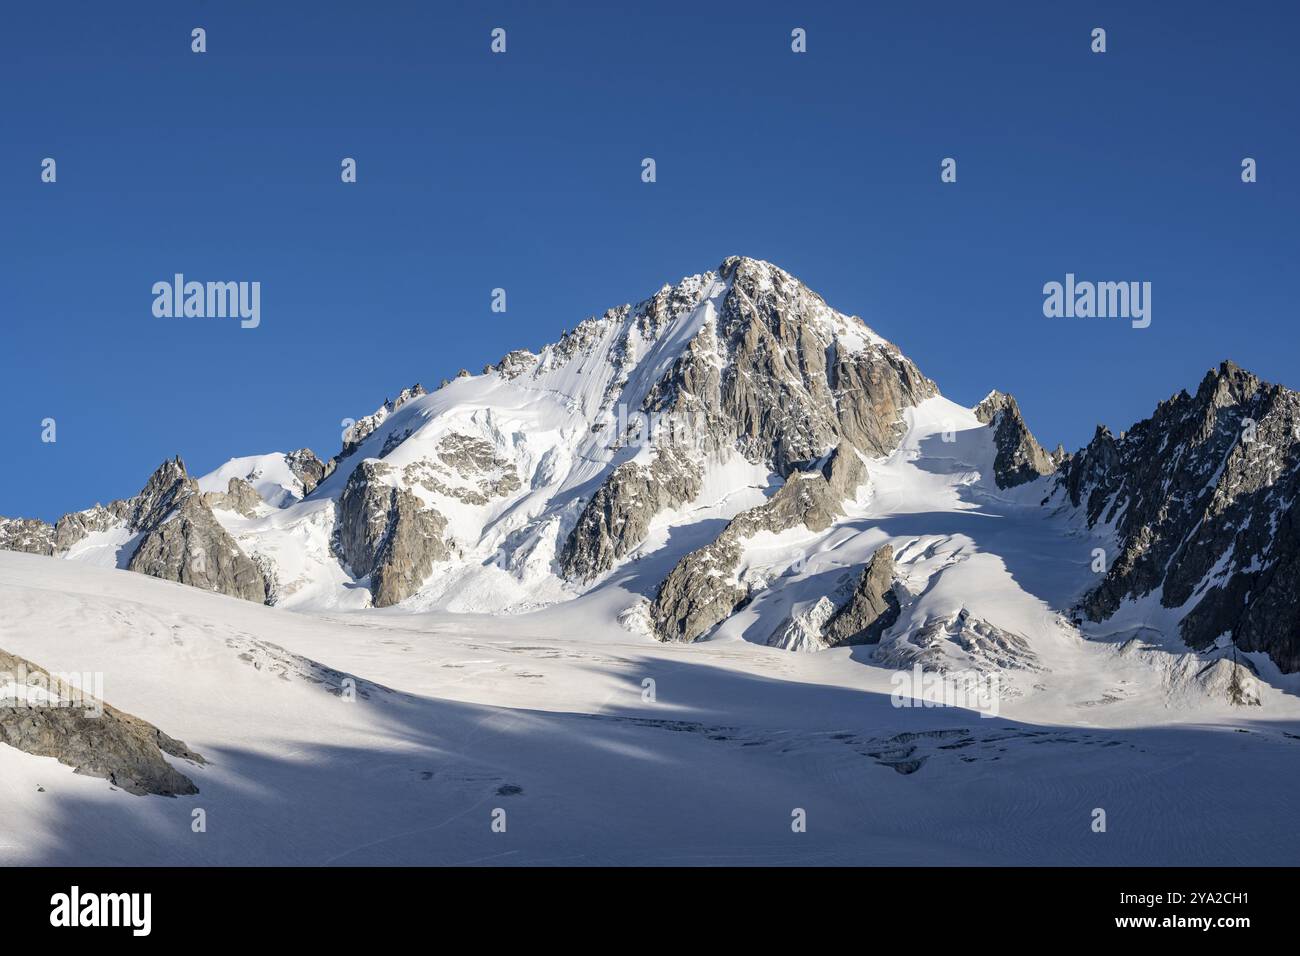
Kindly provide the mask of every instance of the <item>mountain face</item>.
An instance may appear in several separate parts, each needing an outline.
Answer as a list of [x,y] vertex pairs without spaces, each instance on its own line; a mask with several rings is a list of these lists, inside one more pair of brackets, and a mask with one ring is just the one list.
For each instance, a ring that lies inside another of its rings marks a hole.
[[[892,667],[920,663],[943,671],[1040,673],[1051,666],[1046,648],[1063,633],[1100,640],[1165,639],[1217,667],[1228,650],[1289,674],[1300,669],[1300,582],[1296,460],[1300,396],[1225,363],[1191,395],[1180,393],[1117,439],[1104,428],[1078,453],[1046,452],[1033,437],[1014,398],[995,391],[972,410],[952,403],[897,348],[772,264],[734,256],[708,271],[585,321],[540,351],[515,350],[477,376],[464,372],[431,393],[413,385],[348,427],[338,453],[324,462],[309,450],[236,458],[206,476],[190,476],[180,458],[161,464],[137,496],[46,522],[0,518],[0,547],[122,568],[256,602],[308,610],[398,606],[409,611],[520,613],[571,601],[619,603],[623,625],[659,642],[688,642],[725,635],[805,653],[849,645]],[[1098,548],[1105,566],[1093,573],[1083,558]]]
[[[862,325],[835,313],[817,296],[785,272],[751,259],[729,258],[709,285],[704,322],[646,393],[640,407],[648,415],[673,424],[648,461],[631,461],[614,470],[590,498],[565,546],[560,560],[565,576],[589,582],[643,541],[649,520],[662,511],[684,505],[699,493],[704,474],[697,457],[736,454],[785,478],[841,442],[875,456],[894,449],[901,432],[901,411],[938,391],[909,360]],[[690,295],[661,294],[650,301],[648,311],[656,326],[664,324],[665,310],[691,307]]]
[[1183,392],[1160,404],[1153,415],[1117,438],[1101,427],[1089,445],[1066,462],[1055,482],[1072,506],[1081,510],[1090,526],[1113,527],[1116,546],[1103,580],[1087,593],[1078,607],[1089,621],[1107,621],[1129,602],[1155,598],[1162,608],[1186,610],[1177,626],[1185,643],[1200,650],[1230,639],[1242,651],[1263,651],[1285,672],[1300,671],[1300,471],[1300,394],[1262,381],[1227,361],[1204,378],[1194,396]]

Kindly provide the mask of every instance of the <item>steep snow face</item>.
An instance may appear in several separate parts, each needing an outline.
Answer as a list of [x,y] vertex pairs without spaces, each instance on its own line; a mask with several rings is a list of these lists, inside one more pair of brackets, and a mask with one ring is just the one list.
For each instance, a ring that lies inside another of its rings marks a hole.
[[126,569],[142,536],[128,527],[118,525],[103,531],[90,532],[82,539],[71,546],[63,555],[67,559],[103,567]]
[[272,507],[283,507],[304,497],[303,480],[293,472],[285,453],[273,453],[265,455],[233,458],[217,469],[197,479],[199,489],[203,492],[220,493],[226,492],[231,479],[237,478],[248,482],[263,501]]
[[[643,453],[640,442],[624,442],[619,436],[641,424],[640,412],[648,392],[715,316],[728,285],[714,272],[687,278],[634,307],[624,306],[588,320],[539,353],[513,352],[478,376],[464,374],[430,395],[416,386],[356,422],[345,435],[343,450],[303,501],[302,484],[280,455],[236,459],[199,481],[203,490],[221,491],[232,476],[248,480],[274,510],[250,516],[219,508],[216,516],[247,552],[267,568],[274,602],[287,607],[356,607],[368,602],[369,577],[353,578],[338,551],[338,521],[343,493],[358,466],[367,462],[367,481],[411,497],[441,528],[430,572],[404,602],[411,609],[442,605],[495,613],[573,596],[553,568],[557,548],[573,522],[575,508],[604,472]],[[394,520],[380,490],[366,493],[380,524]],[[721,500],[736,496],[737,488],[715,481],[708,492]]]

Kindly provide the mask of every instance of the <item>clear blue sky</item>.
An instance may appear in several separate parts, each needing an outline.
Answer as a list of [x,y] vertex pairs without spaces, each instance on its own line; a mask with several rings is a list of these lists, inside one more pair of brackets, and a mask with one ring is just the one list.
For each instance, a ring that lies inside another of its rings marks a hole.
[[[403,386],[480,368],[514,347],[537,348],[586,317],[740,253],[775,261],[900,345],[949,397],[970,405],[994,387],[1014,393],[1044,444],[1083,445],[1099,421],[1121,430],[1226,356],[1272,380],[1300,388],[1296,319],[1300,62],[1294,50],[1300,22],[1296,3],[688,3],[168,2],[8,3],[0,15],[0,408],[0,514],[46,517],[135,493],[161,459],[179,453],[197,474],[233,456],[312,446],[323,458],[337,451],[340,418],[368,413]],[[1088,279],[1152,281],[1153,325],[1139,332],[1120,321],[1043,318],[1041,286],[1069,271]],[[173,275],[262,282],[262,324],[153,318],[150,286]],[[359,184],[339,182],[341,157],[359,160]],[[508,53],[489,54],[489,30],[507,28]],[[1259,160],[1259,183],[1239,182],[1243,156]],[[958,183],[940,184],[939,161],[957,158]],[[1092,27],[1108,29],[1108,53],[1089,52]],[[57,158],[58,184],[38,181],[43,157]],[[509,312],[490,312],[490,289],[508,289]],[[190,53],[192,27],[207,28],[208,53]],[[808,29],[808,54],[789,51],[794,26]],[[642,157],[657,159],[658,183],[640,183]],[[57,444],[40,442],[43,418],[58,420]]]

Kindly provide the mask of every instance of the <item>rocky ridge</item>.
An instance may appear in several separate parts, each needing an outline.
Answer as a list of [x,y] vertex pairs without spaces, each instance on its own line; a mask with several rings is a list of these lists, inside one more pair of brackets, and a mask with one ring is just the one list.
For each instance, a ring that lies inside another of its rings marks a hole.
[[1065,462],[1056,481],[1058,494],[1079,510],[1090,527],[1111,527],[1116,551],[1107,555],[1104,575],[1079,604],[1080,615],[1091,622],[1106,621],[1126,603],[1157,594],[1161,607],[1184,609],[1179,635],[1191,648],[1207,648],[1225,639],[1244,651],[1263,651],[1287,674],[1300,670],[1300,504],[1300,394],[1265,382],[1228,361],[1206,375],[1194,395],[1181,392],[1158,406],[1154,414],[1117,438],[1101,426],[1088,446]]
[[974,408],[975,417],[993,430],[996,451],[994,476],[997,486],[1004,489],[1016,487],[1056,471],[1059,461],[1041,447],[1028,428],[1014,397],[994,390]]

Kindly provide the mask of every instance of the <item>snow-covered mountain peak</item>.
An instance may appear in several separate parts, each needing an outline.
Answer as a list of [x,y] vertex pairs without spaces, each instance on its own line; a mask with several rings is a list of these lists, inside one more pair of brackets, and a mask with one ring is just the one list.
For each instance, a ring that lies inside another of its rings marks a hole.
[[[1300,600],[1289,583],[1300,552],[1288,513],[1300,498],[1297,445],[1300,397],[1225,363],[1117,439],[1104,429],[1078,454],[1048,453],[1035,441],[1013,396],[994,389],[973,409],[954,404],[898,348],[773,263],[732,255],[718,266],[586,319],[538,351],[514,350],[476,375],[464,372],[432,392],[411,385],[350,425],[334,458],[322,463],[310,450],[238,457],[195,480],[178,459],[163,464],[137,497],[65,516],[57,525],[0,518],[0,546],[117,566],[295,609],[365,608],[512,613],[578,600],[663,641],[726,637],[803,650],[872,643],[895,661],[1021,661],[1034,674],[1075,615],[1089,633],[1112,634],[1136,621],[1206,648],[1237,627],[1242,645],[1296,671],[1300,658],[1287,629]],[[1103,572],[1087,557],[1099,548],[1107,557]]]

